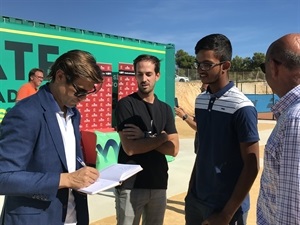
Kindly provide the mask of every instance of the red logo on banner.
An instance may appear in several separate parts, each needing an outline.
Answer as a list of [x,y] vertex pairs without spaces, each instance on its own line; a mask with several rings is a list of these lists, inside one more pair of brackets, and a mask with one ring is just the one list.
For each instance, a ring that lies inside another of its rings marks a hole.
[[83,130],[96,130],[110,128],[112,127],[112,75],[112,64],[99,63],[98,64],[102,71],[104,76],[104,81],[101,89],[95,94],[87,95],[86,100],[78,104],[77,107],[81,114],[81,121],[80,128]]
[[137,83],[135,77],[134,68],[133,64],[131,64],[119,63],[119,67],[118,86],[118,100],[132,93],[137,91]]

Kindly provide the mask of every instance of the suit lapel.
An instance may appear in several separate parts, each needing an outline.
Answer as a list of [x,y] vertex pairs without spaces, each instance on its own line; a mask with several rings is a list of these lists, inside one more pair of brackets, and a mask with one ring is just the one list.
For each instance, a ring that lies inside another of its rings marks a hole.
[[[79,110],[73,109],[74,115],[72,118],[72,121],[75,135],[76,145],[76,157],[81,157],[79,158],[84,159],[83,157],[82,148],[81,150],[81,145],[80,140],[81,142],[81,137],[79,129],[80,119],[80,115],[78,111]],[[76,169],[78,169],[82,167],[82,166],[76,159]]]
[[48,125],[49,131],[53,142],[60,158],[67,172],[68,168],[67,165],[65,152],[64,148],[64,144],[62,138],[61,133],[57,120],[55,113],[48,111],[47,111],[44,113],[46,122]]
[[[45,119],[49,129],[50,134],[56,150],[57,151],[61,161],[65,167],[66,171],[68,170],[66,158],[63,141],[61,133],[58,122],[56,116],[55,110],[55,106],[53,106],[53,102],[52,95],[50,95],[49,90],[47,87],[41,87],[39,93],[38,93],[40,97],[41,101],[41,103],[45,111],[44,112]],[[73,110],[74,114],[72,118],[72,120],[74,131],[76,143],[76,156],[79,156],[82,160],[83,158],[83,154],[81,149],[79,125],[80,123],[80,115],[78,110],[74,108]],[[76,169],[82,167],[80,163],[76,161]]]
[[56,117],[55,106],[56,106],[53,97],[48,88],[46,84],[40,88],[40,89],[38,93],[42,107],[44,108],[44,117],[48,127],[53,143],[61,161],[66,171],[68,170],[65,153],[64,146],[61,133],[58,122]]

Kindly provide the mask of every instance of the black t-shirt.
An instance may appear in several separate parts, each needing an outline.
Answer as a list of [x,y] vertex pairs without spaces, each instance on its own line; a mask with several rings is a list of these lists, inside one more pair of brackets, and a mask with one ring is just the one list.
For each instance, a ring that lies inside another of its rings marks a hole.
[[[125,124],[134,124],[144,131],[151,132],[151,134],[158,134],[164,131],[169,134],[177,133],[175,125],[174,116],[171,107],[167,104],[159,100],[156,95],[153,104],[147,103],[140,98],[136,92],[119,100],[115,111],[118,131],[123,130]],[[155,150],[150,151],[146,153],[129,156],[124,152],[121,142],[118,160],[119,163],[138,164],[142,166],[143,170],[136,175],[122,183],[122,187],[127,188],[161,189],[167,189],[168,173],[168,167],[165,155]]]

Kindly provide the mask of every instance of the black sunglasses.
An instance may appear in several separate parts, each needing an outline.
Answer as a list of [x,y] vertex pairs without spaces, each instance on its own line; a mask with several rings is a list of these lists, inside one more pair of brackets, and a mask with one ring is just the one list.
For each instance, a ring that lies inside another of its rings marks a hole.
[[86,95],[92,94],[96,92],[101,89],[102,83],[98,83],[100,84],[97,84],[101,86],[97,88],[96,87],[95,85],[94,88],[92,90],[88,91],[84,89],[80,88],[74,83],[72,83],[73,86],[76,91],[74,94],[74,96],[79,97],[88,96]]
[[265,72],[265,63],[261,63],[260,66],[260,68],[264,74]]
[[[261,63],[260,65],[260,69],[261,69],[263,73],[266,73],[265,67],[265,63]],[[273,60],[277,65],[281,65],[282,63],[279,61],[275,59],[270,59]]]

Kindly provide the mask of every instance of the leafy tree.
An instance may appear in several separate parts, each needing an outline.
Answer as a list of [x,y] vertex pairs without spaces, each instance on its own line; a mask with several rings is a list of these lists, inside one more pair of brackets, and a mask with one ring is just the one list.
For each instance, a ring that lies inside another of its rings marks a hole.
[[260,70],[259,68],[260,64],[264,62],[265,60],[265,54],[263,53],[254,53],[254,54],[252,58],[252,70],[256,70],[254,71]]
[[252,71],[256,72],[255,73],[255,80],[258,80],[259,78],[264,79],[264,74],[262,73],[260,67],[259,69],[260,64],[264,62],[265,60],[265,54],[263,53],[254,53],[254,54],[252,58]]
[[249,57],[245,57],[243,61],[243,65],[241,69],[243,69],[240,71],[251,71],[252,69],[252,59]]
[[195,57],[188,54],[188,53],[181,49],[176,52],[175,57],[176,65],[180,68],[186,69],[190,69],[193,68],[195,60]]
[[230,70],[234,72],[239,71],[243,71],[240,69],[242,69],[244,62],[243,58],[238,56],[236,56],[232,59],[231,63],[231,67]]
[[231,71],[235,72],[248,71],[259,71],[259,66],[265,59],[265,54],[263,53],[253,53],[255,54],[251,57],[253,58],[247,57],[243,58],[238,56],[235,56],[232,60]]

